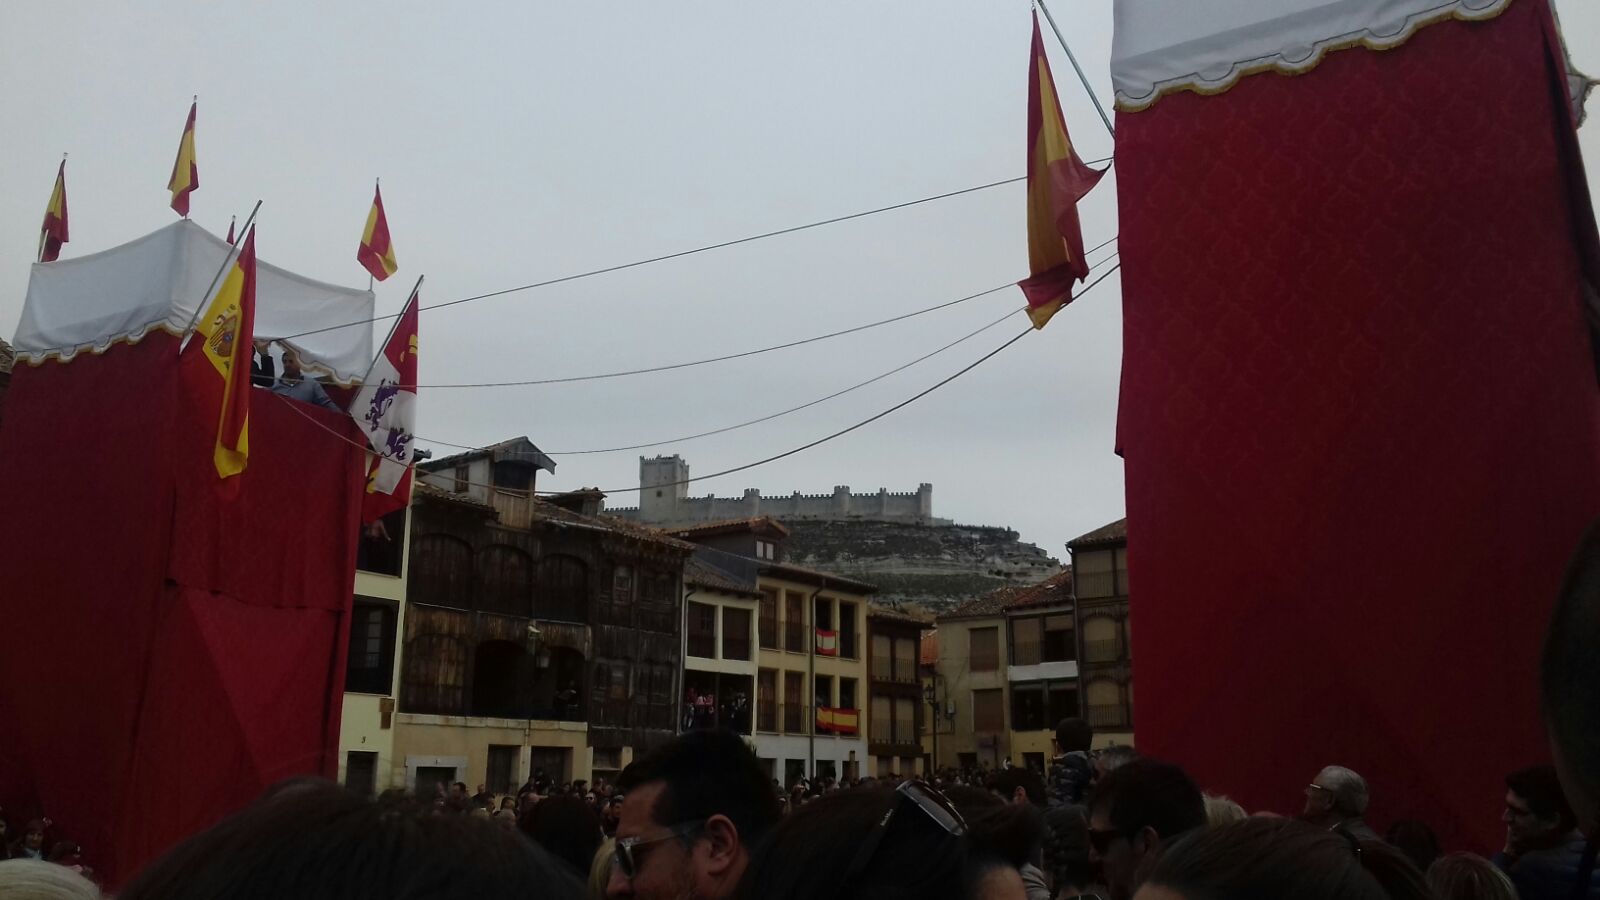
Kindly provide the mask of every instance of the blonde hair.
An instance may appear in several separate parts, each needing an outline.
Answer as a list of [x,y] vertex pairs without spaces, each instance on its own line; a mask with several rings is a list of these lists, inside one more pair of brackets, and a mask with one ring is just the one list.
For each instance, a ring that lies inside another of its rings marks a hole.
[[1518,894],[1507,876],[1489,861],[1475,854],[1461,852],[1444,855],[1431,864],[1426,874],[1427,884],[1437,900],[1517,900]]
[[1248,815],[1240,805],[1226,796],[1205,794],[1203,798],[1207,825],[1213,827],[1246,819]]
[[592,860],[587,887],[587,896],[592,900],[605,900],[614,861],[615,839],[608,838],[601,843]]
[[40,860],[21,859],[0,862],[0,896],[8,900],[101,900],[101,893],[95,884],[71,868]]

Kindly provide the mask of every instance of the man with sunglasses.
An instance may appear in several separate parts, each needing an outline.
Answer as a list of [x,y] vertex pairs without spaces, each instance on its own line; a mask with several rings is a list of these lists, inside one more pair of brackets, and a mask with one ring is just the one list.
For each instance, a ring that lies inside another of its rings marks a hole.
[[606,897],[645,900],[721,900],[732,896],[747,866],[752,849],[780,819],[780,810],[761,762],[738,735],[724,730],[690,732],[673,740],[624,769],[617,788],[625,795],[616,830],[616,850]]
[[1139,759],[1111,772],[1097,785],[1090,802],[1089,831],[1091,864],[1099,866],[1111,900],[1131,900],[1144,864],[1184,833],[1206,825],[1204,802],[1198,786],[1178,766],[1150,759]]

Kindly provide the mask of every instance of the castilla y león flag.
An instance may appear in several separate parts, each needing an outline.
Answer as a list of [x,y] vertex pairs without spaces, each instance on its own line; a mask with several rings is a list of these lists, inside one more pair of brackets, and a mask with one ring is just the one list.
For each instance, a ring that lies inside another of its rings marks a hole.
[[41,245],[39,262],[51,262],[58,259],[61,245],[68,242],[68,216],[63,159],[58,170],[58,174],[47,207],[41,230]]
[[418,293],[413,291],[387,343],[376,358],[368,377],[357,393],[349,410],[375,454],[370,467],[366,499],[363,505],[363,519],[370,522],[394,510],[404,508],[409,501],[414,433],[417,372]]
[[237,478],[247,464],[251,350],[255,303],[256,257],[253,228],[245,237],[242,248],[222,284],[196,321],[196,331],[182,351],[181,367],[184,384],[207,422],[215,415],[214,463],[225,494],[236,493]]
[[170,206],[178,214],[185,217],[189,215],[189,194],[199,187],[199,182],[195,151],[194,135],[197,106],[197,101],[191,105],[168,187],[172,195]]
[[1025,295],[1034,328],[1043,328],[1051,317],[1072,299],[1072,284],[1088,275],[1076,203],[1096,185],[1105,172],[1091,169],[1079,159],[1067,131],[1035,12],[1033,18],[1032,51],[1029,75],[1027,197],[1027,218],[1030,276],[1018,283]]
[[381,195],[381,191],[376,185],[374,199],[358,250],[357,260],[379,281],[383,281],[397,270],[397,264]]

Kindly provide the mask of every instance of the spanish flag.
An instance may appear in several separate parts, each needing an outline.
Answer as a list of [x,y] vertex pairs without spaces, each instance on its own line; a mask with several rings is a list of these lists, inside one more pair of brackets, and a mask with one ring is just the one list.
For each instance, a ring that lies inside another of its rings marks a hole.
[[397,270],[397,265],[379,187],[375,186],[375,196],[358,250],[357,259],[378,281],[383,281]]
[[237,495],[237,477],[246,467],[248,452],[248,423],[256,273],[255,232],[253,228],[245,237],[237,258],[217,293],[197,320],[196,332],[182,352],[180,363],[183,381],[206,423],[215,415],[213,459],[224,496]]
[[44,262],[51,262],[58,259],[61,245],[68,242],[68,214],[64,172],[65,159],[60,165],[44,218],[41,231],[39,261]]
[[1091,169],[1079,159],[1068,135],[1043,43],[1037,12],[1033,16],[1032,55],[1029,72],[1027,214],[1030,276],[1019,283],[1027,301],[1029,314],[1035,328],[1043,328],[1050,318],[1072,299],[1072,284],[1088,275],[1076,203],[1095,186],[1105,172]]
[[172,195],[171,208],[182,216],[187,217],[189,213],[189,196],[199,185],[194,142],[194,134],[197,106],[197,100],[191,106],[181,140],[168,188]]

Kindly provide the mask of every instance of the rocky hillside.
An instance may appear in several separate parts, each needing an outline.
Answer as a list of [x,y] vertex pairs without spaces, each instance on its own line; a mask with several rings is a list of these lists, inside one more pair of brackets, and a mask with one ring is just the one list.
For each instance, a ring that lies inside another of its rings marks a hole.
[[1060,571],[1062,565],[1039,547],[1019,541],[1019,534],[1006,528],[955,525],[935,526],[862,521],[856,522],[788,520],[783,523],[793,532],[785,543],[788,562],[861,579],[880,587],[879,600],[915,603],[936,614],[1000,586],[1034,584]]

